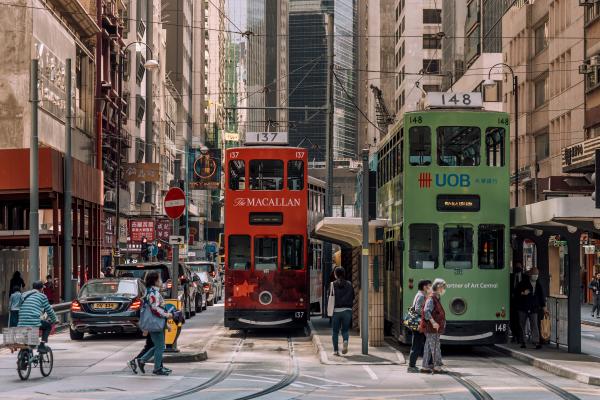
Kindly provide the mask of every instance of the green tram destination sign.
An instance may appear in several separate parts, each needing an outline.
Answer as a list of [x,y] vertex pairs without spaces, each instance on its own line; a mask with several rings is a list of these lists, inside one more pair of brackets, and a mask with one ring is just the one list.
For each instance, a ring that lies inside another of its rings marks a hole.
[[437,196],[437,211],[456,212],[478,212],[480,209],[480,197],[477,195],[455,195],[443,194]]

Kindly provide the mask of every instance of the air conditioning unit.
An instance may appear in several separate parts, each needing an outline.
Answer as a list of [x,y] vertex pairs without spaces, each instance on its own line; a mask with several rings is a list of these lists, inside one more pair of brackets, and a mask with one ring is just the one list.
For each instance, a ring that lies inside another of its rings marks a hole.
[[588,74],[594,71],[591,65],[587,64],[580,64],[578,70],[580,75],[581,74]]
[[599,0],[579,0],[579,5],[582,6],[590,6],[594,4],[599,2]]
[[600,64],[600,55],[595,55],[591,57],[590,56],[590,60],[589,64],[593,66],[596,66]]

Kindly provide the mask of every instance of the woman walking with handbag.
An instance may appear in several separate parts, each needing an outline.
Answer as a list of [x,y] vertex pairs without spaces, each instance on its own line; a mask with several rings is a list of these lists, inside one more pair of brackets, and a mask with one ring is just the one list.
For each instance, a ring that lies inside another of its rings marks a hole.
[[162,285],[158,272],[150,272],[147,276],[145,282],[147,288],[143,306],[140,317],[140,329],[148,333],[153,345],[144,355],[134,361],[142,373],[145,373],[145,364],[154,356],[154,365],[153,374],[158,375],[169,375],[171,370],[163,366],[162,362],[163,354],[165,347],[165,328],[169,329],[166,320],[173,318],[172,314],[164,310],[164,301],[160,292],[160,288]]
[[446,323],[445,312],[441,303],[440,299],[445,292],[447,284],[444,280],[439,278],[434,280],[432,287],[432,293],[427,299],[425,303],[419,328],[420,331],[425,334],[425,343],[422,367],[420,372],[427,373],[442,373],[442,361],[440,337],[444,331]]
[[412,339],[411,348],[409,356],[409,361],[408,372],[411,373],[419,372],[419,370],[416,366],[416,363],[419,356],[423,357],[423,353],[425,341],[425,335],[418,330],[418,327],[426,300],[430,293],[432,284],[430,280],[421,280],[418,284],[418,290],[415,296],[409,313],[416,317],[414,322],[416,323],[417,329],[412,328]]
[[328,307],[328,315],[333,317],[332,336],[334,355],[339,356],[338,339],[340,328],[343,340],[342,354],[348,353],[349,330],[352,318],[352,310],[354,298],[354,290],[351,282],[345,280],[345,270],[341,267],[337,267],[334,272],[336,280],[331,283]]

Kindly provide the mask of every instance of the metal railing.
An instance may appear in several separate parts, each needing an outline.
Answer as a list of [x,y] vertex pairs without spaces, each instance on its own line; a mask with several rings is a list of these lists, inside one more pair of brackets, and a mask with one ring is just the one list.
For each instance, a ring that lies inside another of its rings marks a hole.
[[61,303],[53,305],[52,307],[57,317],[58,321],[60,324],[64,324],[68,322],[68,318],[71,304],[71,302],[63,302],[65,303]]
[[551,334],[550,341],[556,344],[557,347],[568,344],[568,298],[565,296],[549,296],[547,299],[547,308],[550,315],[551,325]]

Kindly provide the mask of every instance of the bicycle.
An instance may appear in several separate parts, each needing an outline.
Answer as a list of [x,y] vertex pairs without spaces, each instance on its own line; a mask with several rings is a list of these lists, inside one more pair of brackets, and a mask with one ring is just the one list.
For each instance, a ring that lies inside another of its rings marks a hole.
[[53,354],[51,348],[46,344],[42,350],[39,349],[39,329],[32,327],[18,327],[14,328],[7,328],[3,330],[4,345],[9,348],[13,352],[18,350],[17,359],[17,371],[21,380],[27,380],[30,376],[32,368],[40,367],[40,371],[43,377],[47,377],[51,374],[53,367]]

